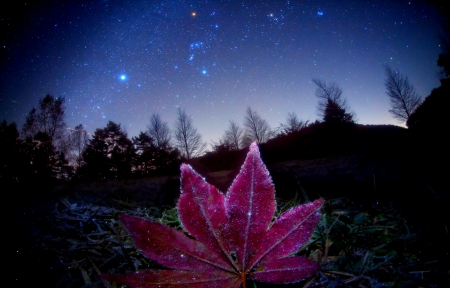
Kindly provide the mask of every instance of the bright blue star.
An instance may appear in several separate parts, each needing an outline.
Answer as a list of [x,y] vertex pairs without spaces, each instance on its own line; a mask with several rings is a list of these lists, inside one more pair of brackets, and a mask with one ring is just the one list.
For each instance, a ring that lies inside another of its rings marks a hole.
[[122,81],[126,81],[127,80],[127,76],[125,74],[121,74],[119,77],[120,80]]
[[204,69],[201,71],[202,75],[207,75],[207,71],[208,70]]
[[319,16],[323,16],[324,12],[322,11],[318,11],[317,14]]

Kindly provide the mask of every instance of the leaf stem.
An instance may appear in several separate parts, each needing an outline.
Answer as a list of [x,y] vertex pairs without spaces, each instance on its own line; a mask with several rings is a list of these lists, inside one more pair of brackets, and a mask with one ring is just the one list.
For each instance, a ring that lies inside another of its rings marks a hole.
[[243,273],[240,273],[241,280],[242,282],[243,288],[246,288],[246,276],[245,272],[241,272]]

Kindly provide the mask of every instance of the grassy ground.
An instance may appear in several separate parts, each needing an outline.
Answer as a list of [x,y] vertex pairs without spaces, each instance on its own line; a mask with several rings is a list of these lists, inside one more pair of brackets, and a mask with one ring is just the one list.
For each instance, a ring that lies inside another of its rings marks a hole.
[[[109,287],[99,279],[99,273],[124,273],[146,268],[160,268],[137,251],[126,231],[117,219],[117,214],[122,213],[153,219],[180,229],[173,204],[154,204],[155,198],[145,202],[141,194],[133,196],[108,186],[114,193],[100,195],[72,190],[67,195],[60,191],[45,198],[31,197],[26,201],[16,198],[16,204],[6,208],[7,227],[4,231],[7,253],[6,286],[23,287],[42,285],[49,287]],[[445,209],[449,194],[433,191],[429,199],[421,201],[422,205],[410,207],[389,201],[364,200],[347,197],[329,198],[324,206],[322,217],[308,244],[303,247],[300,254],[310,257],[321,264],[322,270],[316,276],[299,283],[279,286],[284,287],[449,287],[449,250],[450,239],[445,221],[447,213]],[[300,188],[292,199],[278,199],[278,213],[304,202],[308,195]],[[254,283],[254,287],[279,287],[260,283]],[[159,184],[169,185],[167,178]]]

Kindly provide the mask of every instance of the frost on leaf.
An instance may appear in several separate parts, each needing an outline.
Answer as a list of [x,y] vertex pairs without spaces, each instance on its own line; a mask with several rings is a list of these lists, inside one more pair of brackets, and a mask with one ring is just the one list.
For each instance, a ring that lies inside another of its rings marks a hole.
[[323,201],[322,199],[303,205],[297,206],[282,214],[272,223],[276,207],[274,187],[269,173],[261,159],[257,145],[253,142],[239,173],[225,196],[213,186],[209,184],[188,165],[181,165],[181,193],[177,206],[180,220],[188,235],[162,224],[131,216],[120,215],[120,219],[131,235],[137,248],[147,257],[168,268],[167,270],[146,270],[124,275],[102,275],[102,279],[134,287],[246,287],[246,278],[269,283],[292,283],[300,281],[316,273],[320,268],[318,264],[305,257],[293,256],[307,241],[318,222]]

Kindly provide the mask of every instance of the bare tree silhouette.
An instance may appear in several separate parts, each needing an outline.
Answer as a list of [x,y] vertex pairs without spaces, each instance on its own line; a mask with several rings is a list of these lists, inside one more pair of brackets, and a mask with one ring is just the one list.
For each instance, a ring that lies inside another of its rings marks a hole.
[[246,145],[251,143],[251,142],[256,140],[259,143],[264,143],[268,141],[273,135],[273,133],[267,121],[260,117],[257,112],[248,107],[246,111],[246,114],[244,119],[245,133],[244,141]]
[[308,125],[309,121],[305,121],[298,119],[298,118],[295,112],[291,112],[293,113],[288,113],[286,124],[281,123],[279,127],[277,129],[277,133],[280,135],[288,135],[292,133],[297,132],[304,128]]
[[149,135],[150,136],[154,139],[154,143],[157,148],[165,150],[169,148],[171,140],[171,132],[169,127],[167,123],[162,121],[160,115],[155,113],[151,115],[150,121],[150,125],[147,126],[147,130]]
[[187,115],[185,111],[178,107],[177,114],[177,118],[176,122],[174,126],[174,131],[175,145],[180,151],[183,157],[190,159],[198,156],[204,151],[206,147],[206,143],[202,141],[202,137],[193,126],[193,122],[192,117]]
[[44,98],[39,100],[39,104],[38,109],[34,108],[27,114],[25,123],[22,128],[22,133],[24,138],[32,138],[39,132],[47,134],[51,138],[52,144],[56,147],[58,147],[58,141],[64,136],[66,125],[64,121],[65,105],[65,98],[56,98],[48,94]]
[[89,143],[89,136],[87,132],[84,128],[82,124],[80,124],[75,127],[75,129],[71,130],[68,138],[72,147],[70,149],[74,155],[73,156],[77,166],[75,167],[81,167],[83,163],[83,153]]
[[226,144],[233,150],[238,150],[242,148],[243,142],[244,132],[241,127],[233,121],[230,121],[229,124],[228,128],[225,132],[221,142]]
[[388,111],[397,119],[402,122],[406,122],[410,116],[422,102],[421,97],[417,93],[414,87],[409,82],[408,77],[401,74],[396,70],[394,70],[388,65],[384,65],[385,73],[386,77],[385,81],[386,93],[389,96],[392,109]]

